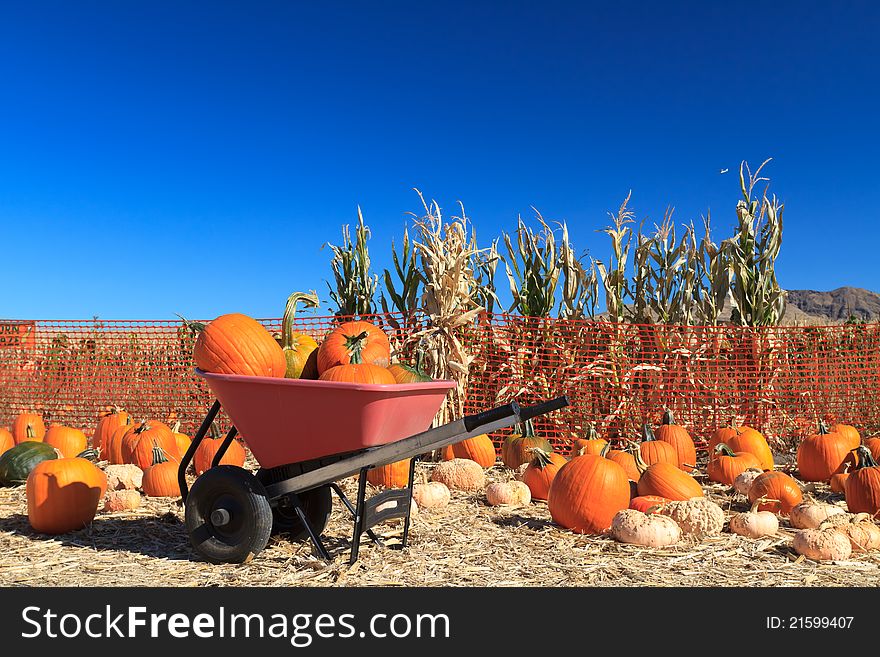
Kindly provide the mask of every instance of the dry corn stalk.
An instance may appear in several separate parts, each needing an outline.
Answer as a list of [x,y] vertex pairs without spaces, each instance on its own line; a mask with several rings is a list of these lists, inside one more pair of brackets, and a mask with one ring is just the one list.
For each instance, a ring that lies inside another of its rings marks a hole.
[[561,271],[558,261],[554,234],[537,209],[533,208],[541,228],[537,234],[518,216],[516,249],[509,234],[503,232],[503,237],[507,250],[507,257],[501,256],[505,263],[507,275],[513,300],[508,312],[517,311],[524,317],[548,317],[556,305],[555,295]]
[[633,222],[634,213],[627,208],[631,195],[630,191],[615,215],[610,213],[613,225],[601,230],[610,236],[612,243],[612,255],[608,269],[603,262],[596,260],[595,265],[605,291],[607,312],[610,320],[619,323],[625,321],[625,300],[628,294],[628,288],[626,270],[632,235],[632,230],[626,225]]
[[598,300],[598,281],[594,265],[589,268],[584,266],[582,259],[577,257],[570,241],[566,222],[561,223],[561,236],[559,248],[559,265],[562,275],[562,298],[559,309],[559,317],[563,319],[575,319],[594,318]]
[[719,315],[723,310],[730,287],[730,271],[727,266],[727,262],[725,250],[714,243],[711,238],[711,231],[710,224],[711,216],[708,212],[703,219],[705,232],[699,248],[699,252],[696,261],[697,270],[696,303],[700,320],[704,324],[713,326],[717,325]]
[[416,190],[424,207],[425,215],[415,219],[416,236],[414,244],[423,276],[422,309],[425,314],[426,327],[410,335],[409,340],[423,356],[423,371],[434,378],[454,380],[457,385],[434,420],[440,425],[463,415],[469,368],[473,357],[461,340],[462,335],[484,309],[475,302],[477,284],[473,268],[474,258],[480,255],[474,231],[468,238],[468,219],[461,205],[461,216],[444,223],[439,206],[433,200],[429,205],[419,190]]
[[334,254],[331,263],[334,274],[335,288],[328,283],[331,298],[337,305],[336,316],[359,316],[370,315],[376,313],[375,295],[378,284],[378,275],[370,274],[370,260],[367,242],[370,236],[370,229],[365,225],[361,209],[358,205],[358,223],[355,242],[352,243],[348,225],[343,226],[343,246],[336,246],[328,243]]

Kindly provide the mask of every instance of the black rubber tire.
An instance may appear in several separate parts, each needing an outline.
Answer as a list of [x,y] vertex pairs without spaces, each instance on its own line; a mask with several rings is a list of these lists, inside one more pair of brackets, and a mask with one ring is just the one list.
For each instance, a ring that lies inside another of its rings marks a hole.
[[[196,479],[187,497],[185,507],[185,523],[193,548],[211,563],[244,563],[249,561],[265,548],[271,535],[273,515],[263,485],[248,471],[236,466],[222,465],[208,470]],[[225,525],[215,526],[211,519],[212,512],[220,508],[226,509],[231,517]]]
[[[316,535],[320,535],[327,526],[332,510],[332,492],[329,484],[298,494],[299,500],[305,515]],[[280,498],[277,505],[272,508],[273,518],[273,533],[286,533],[290,541],[308,540],[308,532],[293,508],[284,497]]]

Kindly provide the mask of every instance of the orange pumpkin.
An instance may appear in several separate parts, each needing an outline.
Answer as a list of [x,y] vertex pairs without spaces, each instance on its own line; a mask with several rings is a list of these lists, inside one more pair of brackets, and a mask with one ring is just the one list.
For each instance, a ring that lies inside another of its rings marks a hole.
[[133,422],[131,416],[125,411],[116,406],[111,406],[100,414],[101,416],[92,435],[91,445],[100,451],[102,456],[106,454],[109,440],[118,426],[130,426]]
[[800,442],[797,452],[797,463],[800,476],[804,481],[816,482],[829,481],[833,474],[842,470],[843,464],[854,448],[850,447],[850,439],[839,433],[829,432],[825,423],[820,421],[818,433],[806,437]]
[[319,347],[317,355],[317,366],[319,375],[334,367],[354,363],[370,364],[386,369],[390,363],[390,343],[387,336],[381,328],[369,322],[363,321],[350,321],[343,323],[328,333]]
[[80,430],[75,428],[61,425],[53,424],[48,429],[44,437],[44,442],[59,450],[63,458],[70,458],[75,457],[87,449],[88,445],[88,439],[84,433]]
[[649,426],[645,423],[642,428],[642,440],[639,444],[639,454],[641,459],[649,466],[661,462],[670,463],[678,466],[678,453],[673,445],[664,441],[658,440]]
[[586,454],[573,458],[560,468],[553,479],[548,492],[548,507],[554,523],[578,533],[587,534],[601,534],[610,529],[612,519],[617,512],[628,507],[630,499],[630,485],[625,472],[621,466],[610,460],[597,455]]
[[539,448],[532,448],[534,456],[522,474],[521,480],[527,485],[531,492],[532,499],[539,500],[547,500],[550,486],[557,473],[568,461],[560,454],[543,450]]
[[880,512],[880,467],[866,446],[859,446],[858,451],[858,465],[850,474],[846,481],[845,488],[845,497],[849,513],[868,513],[875,518]]
[[836,423],[831,427],[830,431],[842,435],[846,439],[851,450],[857,449],[862,443],[861,436],[858,430],[854,426],[841,423]]
[[107,480],[103,471],[87,459],[74,457],[45,460],[37,464],[29,474],[26,484],[26,492],[29,523],[35,531],[47,534],[60,534],[83,528],[93,520],[101,500],[106,492]]
[[326,381],[372,384],[395,384],[396,382],[393,376],[387,368],[372,364],[364,363],[354,363],[352,364],[340,365],[326,370],[320,375],[319,380]]
[[662,423],[656,430],[656,436],[658,440],[671,444],[676,449],[678,467],[687,472],[693,471],[696,466],[696,450],[694,442],[687,430],[683,427],[676,424],[671,410],[667,409],[663,414]]
[[396,382],[401,384],[432,382],[433,378],[422,371],[421,362],[422,358],[420,353],[418,360],[417,366],[411,366],[406,364],[398,363],[391,364],[388,368],[394,377]]
[[174,424],[170,427],[176,444],[178,456],[182,459],[191,445],[191,437],[179,432],[180,425],[180,421],[176,420]]
[[193,356],[197,367],[204,371],[217,373],[271,377],[283,377],[286,371],[287,363],[282,349],[266,328],[254,319],[241,313],[229,313],[217,317],[200,331],[193,350]]
[[41,416],[35,413],[20,413],[13,422],[12,433],[16,444],[26,441],[34,441],[39,442],[43,441],[46,431],[45,425]]
[[181,493],[178,478],[178,463],[168,460],[161,447],[156,447],[153,452],[153,464],[143,472],[142,487],[144,494],[150,497],[180,497]]
[[153,462],[153,450],[157,447],[161,448],[166,455],[175,460],[179,461],[180,457],[178,453],[176,441],[170,428],[164,423],[154,420],[149,420],[129,429],[123,437],[121,443],[121,456],[124,463],[131,463],[144,470],[151,466]]
[[451,446],[453,458],[460,458],[469,459],[474,461],[484,468],[488,468],[495,465],[497,457],[495,447],[489,436],[485,434],[482,434],[456,443]]
[[[748,495],[750,503],[754,504],[758,503],[757,510],[783,514],[787,515],[792,509],[803,501],[803,495],[799,485],[793,478],[784,473],[776,471],[766,471],[755,479],[749,489]],[[763,498],[764,502],[757,502]]]
[[[198,446],[193,455],[193,465],[196,475],[200,475],[211,468],[214,457],[225,439],[213,422],[210,428],[210,435],[205,437]],[[240,441],[233,439],[220,461],[219,465],[231,465],[242,467],[246,459],[246,452]]]
[[745,426],[737,427],[737,433],[729,439],[726,443],[730,449],[736,453],[741,452],[748,452],[753,454],[758,457],[761,469],[766,471],[774,469],[774,459],[772,451],[765,437],[758,430]]
[[760,469],[760,463],[757,457],[749,452],[741,452],[735,453],[724,443],[719,443],[711,454],[707,467],[707,472],[709,480],[728,485],[732,485],[738,476],[744,471],[750,468]]
[[411,459],[404,460],[371,469],[367,471],[367,481],[375,486],[389,488],[402,488],[407,486],[409,482],[409,472]]
[[573,457],[588,454],[592,454],[601,455],[604,449],[608,446],[608,442],[600,437],[592,422],[588,427],[586,434],[583,438],[573,438],[571,448],[569,453],[569,457]]
[[627,445],[624,450],[610,449],[610,445],[606,446],[601,455],[617,463],[623,467],[629,479],[636,482],[640,479],[641,473],[637,466],[634,454],[639,451],[639,447],[631,441],[627,441]]
[[637,484],[637,491],[639,496],[645,496],[652,495],[666,498],[673,501],[685,501],[694,497],[703,497],[704,493],[699,483],[689,474],[674,464],[666,462],[658,462],[644,469]]
[[0,455],[15,445],[15,441],[13,436],[11,432],[8,428],[0,428]]
[[864,446],[868,448],[873,457],[875,461],[880,461],[880,437],[874,437],[864,440]]
[[641,511],[644,513],[658,513],[660,509],[658,508],[672,501],[672,500],[659,496],[653,495],[646,495],[633,497],[630,502],[629,508]]
[[844,463],[842,472],[835,473],[830,479],[830,487],[833,493],[844,494],[846,481],[849,476],[849,470],[853,463],[853,462],[848,461]]
[[125,464],[122,452],[122,443],[125,436],[130,430],[134,428],[133,424],[130,425],[121,425],[115,428],[106,444],[106,454],[102,452],[102,458],[106,459],[111,464]]
[[549,452],[553,452],[553,447],[546,439],[535,432],[534,425],[530,419],[521,425],[518,425],[515,431],[505,436],[501,450],[501,460],[507,468],[515,469],[531,460],[532,456],[531,448],[539,448]]

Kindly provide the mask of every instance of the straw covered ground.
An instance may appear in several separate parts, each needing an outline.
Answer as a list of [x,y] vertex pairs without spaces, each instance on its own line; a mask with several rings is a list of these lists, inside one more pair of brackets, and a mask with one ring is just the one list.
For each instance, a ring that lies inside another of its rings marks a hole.
[[[441,510],[422,510],[412,523],[409,547],[403,551],[377,547],[364,538],[359,561],[349,567],[348,551],[352,521],[336,498],[332,517],[324,535],[334,558],[328,565],[315,556],[309,542],[292,542],[279,535],[251,562],[241,565],[214,565],[201,560],[190,547],[178,500],[146,497],[141,508],[133,512],[99,513],[90,527],[55,538],[33,532],[28,523],[24,486],[0,489],[0,586],[410,586],[687,586],[807,586],[832,587],[877,586],[880,581],[880,553],[856,555],[848,561],[822,564],[802,559],[790,547],[791,532],[786,522],[777,538],[753,541],[728,533],[699,541],[685,540],[673,548],[649,549],[616,543],[612,538],[577,535],[553,525],[545,502],[534,502],[526,508],[488,507],[481,493],[453,492],[452,504]],[[721,485],[706,486],[706,492],[730,514],[747,508],[746,500]],[[376,527],[390,543],[400,537],[400,522]],[[813,492],[816,498],[843,505],[842,499],[821,486]],[[505,480],[510,472],[499,466],[487,470],[489,480]],[[341,482],[347,494],[356,495],[356,478]],[[433,466],[427,462],[417,467],[426,470]]]

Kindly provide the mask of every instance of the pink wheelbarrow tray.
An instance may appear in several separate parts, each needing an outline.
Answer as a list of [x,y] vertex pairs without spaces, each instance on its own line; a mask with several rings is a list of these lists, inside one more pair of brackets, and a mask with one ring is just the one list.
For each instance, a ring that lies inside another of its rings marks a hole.
[[[178,478],[185,509],[185,524],[194,550],[212,563],[246,563],[264,549],[272,533],[285,533],[293,540],[310,539],[319,555],[326,560],[332,559],[321,539],[332,509],[333,491],[354,518],[350,563],[356,562],[363,533],[378,545],[384,545],[370,528],[391,518],[404,518],[402,541],[393,548],[407,546],[415,462],[424,455],[449,444],[511,426],[570,405],[566,395],[527,408],[513,402],[433,428],[429,428],[454,382],[446,381],[392,385],[343,383],[307,380],[213,374],[196,369],[196,374],[204,378],[216,398],[179,465]],[[211,468],[198,477],[189,490],[184,472],[222,406],[233,424],[213,459]],[[407,487],[399,489],[388,489],[366,498],[366,474],[369,469],[411,458]],[[260,466],[255,474],[241,467],[218,464],[239,432]],[[336,482],[358,473],[357,499],[353,505]]]

